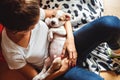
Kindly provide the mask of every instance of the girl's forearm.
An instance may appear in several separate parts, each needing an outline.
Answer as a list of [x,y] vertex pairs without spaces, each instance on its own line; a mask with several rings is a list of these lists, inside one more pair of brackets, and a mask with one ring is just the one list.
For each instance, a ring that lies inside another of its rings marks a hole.
[[45,12],[45,18],[50,17],[53,15],[56,15],[57,9],[46,9]]
[[73,35],[72,26],[70,21],[66,21],[65,26],[65,27],[67,34],[67,38],[74,39]]
[[28,64],[26,64],[23,68],[16,70],[18,71],[24,75],[28,80],[32,80],[34,76],[35,77],[38,73],[33,67]]

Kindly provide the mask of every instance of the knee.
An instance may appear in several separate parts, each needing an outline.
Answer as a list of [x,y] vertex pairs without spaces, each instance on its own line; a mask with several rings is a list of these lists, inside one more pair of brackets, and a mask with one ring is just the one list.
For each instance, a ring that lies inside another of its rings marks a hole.
[[15,71],[7,70],[3,73],[2,74],[1,76],[0,74],[0,80],[26,80],[28,79],[24,77],[24,76],[17,72]]
[[119,28],[120,30],[120,19],[118,17],[114,16],[103,16],[105,17],[101,17],[100,21],[100,25],[101,25],[106,28],[117,29]]
[[27,80],[27,78],[23,76],[23,75],[16,71],[10,70],[9,69],[6,63],[0,62],[0,80]]

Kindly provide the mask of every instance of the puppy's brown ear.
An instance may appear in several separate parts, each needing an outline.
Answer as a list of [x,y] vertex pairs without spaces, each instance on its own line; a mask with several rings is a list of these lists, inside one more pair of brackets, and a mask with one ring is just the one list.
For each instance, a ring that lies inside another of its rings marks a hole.
[[70,20],[71,19],[71,15],[66,13],[65,15],[66,21]]

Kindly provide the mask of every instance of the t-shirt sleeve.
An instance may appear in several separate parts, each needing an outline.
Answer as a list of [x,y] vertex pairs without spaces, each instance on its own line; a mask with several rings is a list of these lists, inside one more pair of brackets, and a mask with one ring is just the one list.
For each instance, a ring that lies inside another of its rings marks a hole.
[[26,61],[24,51],[23,53],[23,48],[20,47],[15,44],[7,37],[5,29],[3,29],[2,34],[1,46],[2,48],[2,53],[7,63],[9,68],[12,69],[19,69],[26,65]]
[[[7,62],[9,68],[12,69],[19,69],[26,65],[26,62],[24,58],[21,54],[14,52],[9,52],[11,53],[4,54],[4,56]],[[8,54],[9,54],[9,55],[8,56]]]
[[45,13],[44,9],[40,8],[40,19],[43,20],[45,19]]

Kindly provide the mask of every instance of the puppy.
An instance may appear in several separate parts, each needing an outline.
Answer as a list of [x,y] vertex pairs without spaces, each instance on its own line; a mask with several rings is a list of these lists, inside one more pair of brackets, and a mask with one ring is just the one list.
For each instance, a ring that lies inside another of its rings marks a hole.
[[70,19],[70,15],[66,13],[62,12],[64,11],[58,10],[56,14],[57,15],[52,15],[52,17],[50,18],[46,18],[45,23],[46,21],[46,23],[50,28],[48,34],[48,39],[50,42],[49,52],[50,54],[51,60],[54,60],[55,57],[61,57],[61,54],[63,49],[64,43],[66,39],[66,34],[67,36],[66,31],[64,27],[65,22]]
[[45,80],[45,78],[55,71],[56,70],[57,70],[61,67],[61,63],[62,59],[61,61],[61,56],[64,44],[66,40],[66,34],[67,36],[66,31],[66,29],[65,31],[64,25],[67,20],[70,20],[70,16],[71,18],[70,14],[64,13],[63,11],[59,10],[58,10],[56,14],[57,15],[52,15],[51,18],[46,18],[45,23],[46,21],[46,23],[49,27],[50,28],[48,34],[48,40],[50,41],[49,50],[49,56],[45,61],[42,71],[41,71],[39,76],[39,80]]

